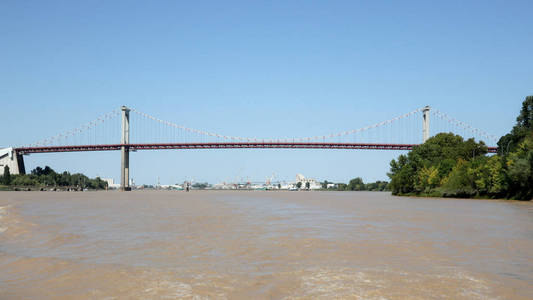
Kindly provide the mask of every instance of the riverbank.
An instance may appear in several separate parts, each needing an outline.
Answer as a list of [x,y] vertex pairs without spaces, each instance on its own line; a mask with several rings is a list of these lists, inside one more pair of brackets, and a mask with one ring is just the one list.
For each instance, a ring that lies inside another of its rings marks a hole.
[[63,186],[59,187],[55,186],[10,186],[0,185],[0,191],[59,191],[97,191],[106,190],[104,189],[86,189],[88,188],[83,189],[79,187],[75,186]]
[[432,192],[430,193],[414,193],[394,194],[391,195],[401,197],[426,198],[435,198],[458,199],[466,199],[487,200],[491,200],[514,201],[522,201],[524,202],[533,201],[533,199],[513,199],[497,197],[486,195],[480,195],[466,196],[462,197],[455,194],[451,195],[444,194],[439,192]]

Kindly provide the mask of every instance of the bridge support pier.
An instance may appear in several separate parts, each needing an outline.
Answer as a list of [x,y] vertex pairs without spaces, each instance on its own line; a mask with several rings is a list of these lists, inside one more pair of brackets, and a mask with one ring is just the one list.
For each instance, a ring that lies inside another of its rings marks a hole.
[[430,120],[429,118],[430,106],[426,106],[422,109],[423,113],[423,143],[424,143],[429,139],[430,135]]
[[10,174],[25,174],[25,168],[23,156],[22,154],[17,153],[17,151],[12,148],[5,148],[0,150],[0,175],[3,175],[5,166],[9,167]]
[[122,114],[122,124],[121,145],[122,143],[121,150],[121,191],[130,191],[131,189],[129,182],[129,145],[128,147],[129,141],[129,114],[130,110],[125,106],[121,106]]

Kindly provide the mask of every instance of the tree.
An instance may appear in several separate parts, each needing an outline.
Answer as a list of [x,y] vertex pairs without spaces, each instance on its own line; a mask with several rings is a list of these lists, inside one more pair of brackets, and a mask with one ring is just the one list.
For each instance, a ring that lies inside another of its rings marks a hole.
[[34,175],[38,176],[45,175],[55,175],[56,173],[53,169],[48,166],[45,166],[45,168],[37,167],[31,171],[31,174]]
[[348,185],[348,189],[352,191],[359,191],[364,190],[364,183],[362,179],[363,178],[358,177],[349,181]]
[[308,191],[310,188],[310,183],[308,180],[305,184],[305,187]]
[[329,182],[326,180],[325,181],[321,183],[322,190],[323,189],[327,189],[328,187]]
[[347,190],[347,184],[343,183],[338,183],[337,186],[337,190],[344,191],[342,190]]
[[436,188],[441,185],[443,181],[452,171],[458,160],[469,161],[473,159],[473,154],[480,156],[484,156],[488,150],[486,146],[482,141],[477,143],[472,139],[464,140],[461,136],[450,133],[440,133],[428,139],[424,144],[415,147],[406,155],[400,155],[397,161],[393,160],[390,164],[391,168],[388,175],[391,179],[390,186],[393,194],[426,193],[431,193]]
[[37,167],[31,171],[31,174],[34,175],[38,176],[42,174],[43,169],[41,167]]
[[[55,185],[64,186],[77,186],[82,188],[99,189],[104,189],[107,185],[107,183],[99,178],[91,179],[81,173],[71,174],[69,172],[57,173],[50,167],[46,166],[45,168],[37,167],[32,170],[30,174],[23,174],[14,176],[10,176],[10,185],[21,186],[57,186]],[[4,178],[2,178],[1,183],[4,183]]]
[[440,179],[438,175],[439,174],[437,166],[430,166],[428,167],[424,166],[418,173],[415,184],[415,189],[419,192],[429,192],[440,184]]
[[523,101],[522,106],[521,112],[517,118],[517,122],[516,126],[526,129],[533,129],[533,95],[531,96],[527,96],[525,100]]
[[193,188],[198,189],[205,189],[210,185],[206,182],[204,183],[194,183],[192,186]]
[[533,197],[533,132],[530,137],[527,138],[517,146],[517,150],[509,155],[506,163],[509,182],[509,197],[522,200],[531,200]]
[[482,165],[486,175],[482,180],[483,181],[482,185],[476,180],[476,184],[480,189],[485,188],[486,192],[492,195],[497,196],[502,195],[507,189],[505,174],[503,168],[503,164],[501,158],[498,156],[493,156],[488,159],[486,164]]
[[301,188],[302,184],[302,182],[297,182],[296,186],[299,190]]
[[390,164],[391,168],[391,172],[387,174],[391,179],[390,187],[393,194],[405,194],[410,193],[414,191],[414,182],[415,172],[413,164],[409,163],[408,157],[405,155],[401,155],[398,157],[398,161],[392,160]]
[[5,185],[10,185],[12,180],[10,172],[10,170],[9,166],[6,165],[4,168],[4,171],[2,179],[2,183]]
[[467,197],[479,196],[490,197],[502,197],[525,200],[531,200],[533,196],[533,96],[528,96],[524,101],[516,123],[510,133],[500,138],[498,142],[499,155],[487,157],[487,148],[483,142],[476,142],[472,139],[464,140],[460,136],[449,133],[441,133],[429,139],[423,144],[415,147],[406,155],[400,155],[397,160],[391,160],[389,176],[391,180],[389,186],[393,194],[436,194],[444,196]]
[[452,170],[448,176],[444,179],[442,189],[444,193],[443,196],[456,197],[470,197],[475,195],[476,191],[474,187],[474,181],[469,171],[469,163],[463,159],[459,159],[459,160]]
[[33,179],[28,176],[21,175],[23,176],[16,176],[13,180],[11,184],[15,186],[35,186],[39,184],[37,180]]
[[497,143],[499,150],[500,155],[507,155],[512,152],[517,148],[520,143],[533,129],[533,95],[531,96],[527,96],[523,102],[521,110],[516,120],[517,122],[509,134],[502,136]]
[[521,110],[516,120],[517,122],[509,134],[502,137],[498,142],[498,146],[500,150],[500,154],[504,156],[505,162],[503,168],[507,178],[507,197],[516,199],[529,200],[533,197],[533,101],[533,96],[527,96],[523,102]]

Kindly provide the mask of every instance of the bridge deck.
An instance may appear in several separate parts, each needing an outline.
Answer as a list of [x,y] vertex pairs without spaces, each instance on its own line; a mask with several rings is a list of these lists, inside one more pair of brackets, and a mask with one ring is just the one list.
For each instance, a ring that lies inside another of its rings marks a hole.
[[[170,143],[148,144],[116,144],[94,145],[58,146],[34,147],[23,147],[13,149],[20,154],[43,153],[66,152],[99,151],[113,151],[120,150],[123,146],[128,147],[130,151],[143,150],[185,149],[333,149],[388,150],[411,150],[418,144],[376,144],[354,143],[290,143],[268,142],[237,142],[233,143]],[[497,153],[497,147],[488,147],[488,153]]]

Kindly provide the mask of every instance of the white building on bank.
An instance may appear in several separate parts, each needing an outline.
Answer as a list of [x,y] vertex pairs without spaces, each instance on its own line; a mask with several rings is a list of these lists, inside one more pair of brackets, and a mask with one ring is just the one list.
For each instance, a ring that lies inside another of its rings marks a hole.
[[107,182],[108,188],[109,189],[118,189],[120,188],[120,184],[116,183],[115,185],[114,180],[113,178],[101,178],[103,182],[104,181]]
[[301,182],[301,189],[306,189],[307,182],[308,184],[309,182],[309,188],[310,190],[314,190],[321,189],[322,187],[321,183],[316,180],[312,178],[307,178],[303,175],[301,174],[297,174],[295,183],[292,185],[295,187],[297,186],[298,182]]

